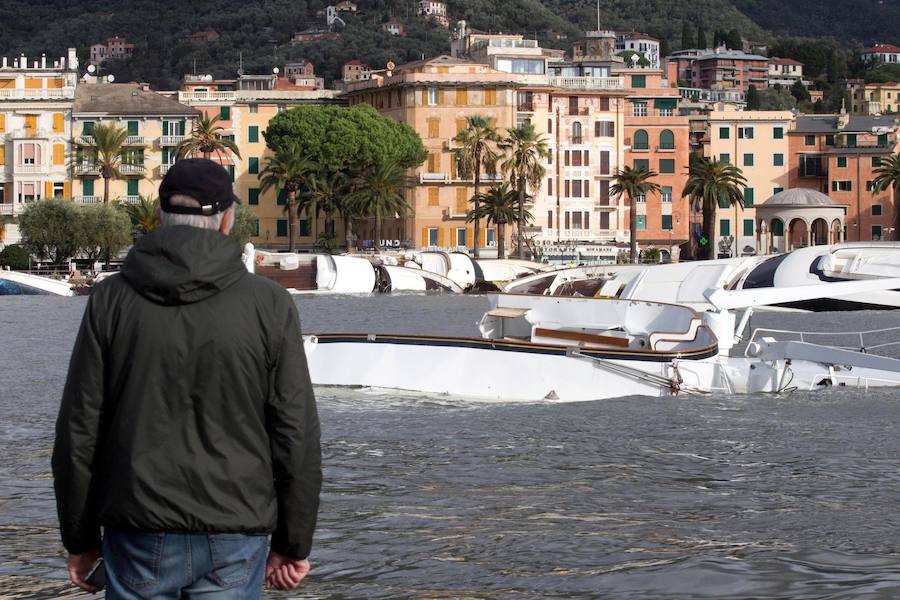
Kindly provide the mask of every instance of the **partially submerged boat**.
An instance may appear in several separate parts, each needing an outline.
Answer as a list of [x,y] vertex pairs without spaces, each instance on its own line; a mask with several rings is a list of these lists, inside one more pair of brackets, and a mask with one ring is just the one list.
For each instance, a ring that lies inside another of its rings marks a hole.
[[64,280],[56,279],[14,271],[0,270],[0,295],[41,295],[74,296],[75,294],[70,283]]
[[[305,348],[313,384],[383,388],[460,396],[482,400],[529,401],[546,400],[577,401],[607,399],[633,395],[664,396],[682,394],[781,392],[791,389],[815,389],[830,385],[900,386],[900,360],[871,354],[871,348],[853,348],[811,343],[798,332],[754,332],[744,352],[733,354],[756,307],[815,298],[831,291],[840,295],[866,294],[900,286],[898,278],[801,286],[775,290],[731,291],[709,287],[704,294],[710,309],[701,313],[687,306],[645,301],[504,294],[490,294],[490,308],[479,323],[481,338],[353,333],[316,334],[305,337]],[[879,334],[900,335],[900,327]]]
[[465,291],[499,291],[503,286],[516,279],[550,269],[550,266],[523,260],[511,259],[474,259],[467,253],[459,251],[448,252],[435,250],[407,252],[398,259],[398,264],[439,274],[454,281]]

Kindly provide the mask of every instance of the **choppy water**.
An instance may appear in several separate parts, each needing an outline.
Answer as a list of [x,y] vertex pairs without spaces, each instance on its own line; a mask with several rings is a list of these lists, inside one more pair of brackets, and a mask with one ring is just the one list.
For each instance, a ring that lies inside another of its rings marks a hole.
[[[900,393],[833,389],[814,394],[672,399],[639,398],[572,404],[475,404],[436,398],[330,390],[319,391],[326,479],[311,576],[297,597],[336,598],[900,598],[900,462]],[[0,598],[48,598],[75,595],[66,584],[49,473],[53,421],[84,298],[0,297]],[[403,296],[362,298],[298,298],[305,329],[476,334],[474,324],[487,304],[484,298]],[[754,325],[846,330],[900,325],[898,312],[815,315],[779,314],[754,317]]]

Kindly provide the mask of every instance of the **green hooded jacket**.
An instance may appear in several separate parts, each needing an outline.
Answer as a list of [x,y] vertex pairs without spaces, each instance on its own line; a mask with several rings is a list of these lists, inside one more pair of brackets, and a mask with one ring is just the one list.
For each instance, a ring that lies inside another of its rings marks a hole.
[[96,285],[88,302],[72,355],[57,423],[52,465],[63,544],[76,555],[100,546],[100,526],[147,531],[272,533],[272,550],[298,560],[308,556],[315,527],[321,483],[320,428],[295,305],[287,292],[275,283],[246,272],[237,243],[219,232],[184,226],[164,227],[140,239],[128,254],[121,273]]

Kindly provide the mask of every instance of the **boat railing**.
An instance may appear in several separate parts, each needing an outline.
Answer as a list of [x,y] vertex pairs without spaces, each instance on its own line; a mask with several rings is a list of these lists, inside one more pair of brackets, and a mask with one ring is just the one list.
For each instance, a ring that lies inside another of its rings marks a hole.
[[831,372],[823,372],[818,375],[810,378],[810,386],[806,391],[814,391],[820,387],[822,383],[815,383],[827,381],[830,386],[850,387],[861,388],[868,391],[870,386],[876,387],[887,386],[897,386],[897,380],[867,376],[847,375]]
[[754,329],[744,354],[749,357],[751,345],[759,339],[765,337],[772,338],[781,341],[797,341],[811,343],[846,350],[862,352],[882,351],[887,348],[894,347],[900,347],[900,327],[894,327],[881,329],[852,332],[816,332],[785,330],[762,328]]

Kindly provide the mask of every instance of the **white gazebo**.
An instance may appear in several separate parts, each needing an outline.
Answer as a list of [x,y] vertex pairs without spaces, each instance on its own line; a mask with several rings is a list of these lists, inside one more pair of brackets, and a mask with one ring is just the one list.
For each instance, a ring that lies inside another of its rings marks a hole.
[[844,225],[847,208],[843,205],[838,204],[828,196],[813,189],[803,188],[793,188],[775,194],[756,207],[757,230],[758,234],[757,247],[760,253],[786,252],[806,246],[832,244],[844,241]]

